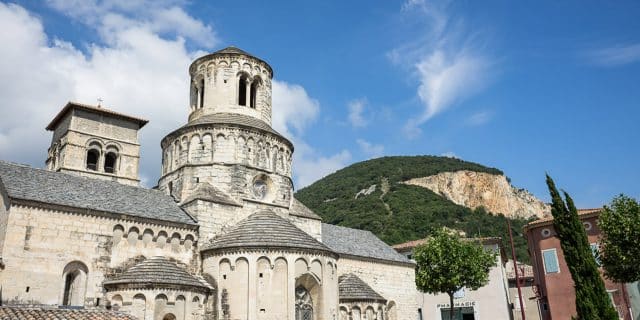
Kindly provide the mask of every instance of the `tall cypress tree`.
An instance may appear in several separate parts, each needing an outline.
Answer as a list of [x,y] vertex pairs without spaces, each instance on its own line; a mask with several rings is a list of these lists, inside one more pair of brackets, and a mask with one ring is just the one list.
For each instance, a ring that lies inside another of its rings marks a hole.
[[601,277],[595,260],[583,225],[579,218],[575,205],[568,193],[563,191],[565,200],[563,200],[552,179],[547,174],[546,179],[552,201],[552,213],[554,220],[554,227],[561,244],[565,259],[575,285],[577,319],[584,320],[618,320],[618,313],[614,308],[608,295],[603,281]]

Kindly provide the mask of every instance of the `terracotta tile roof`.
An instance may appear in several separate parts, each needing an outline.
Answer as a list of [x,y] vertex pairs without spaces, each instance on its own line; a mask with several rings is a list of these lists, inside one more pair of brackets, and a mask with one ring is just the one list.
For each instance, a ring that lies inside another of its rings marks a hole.
[[366,283],[354,274],[349,273],[339,276],[339,296],[340,302],[347,301],[375,301],[386,302],[386,299],[379,294],[375,291]]
[[[407,251],[408,249],[412,249],[427,242],[428,238],[414,240],[399,244],[393,245],[393,248],[399,251]],[[478,238],[462,238],[468,241],[479,241],[483,244],[501,244],[501,237],[480,237]]]
[[73,309],[59,308],[52,306],[0,306],[0,320],[21,320],[25,319],[42,320],[135,320],[137,318],[122,312],[111,311],[99,309]]
[[[546,225],[551,224],[554,218],[551,216],[543,218],[531,222],[526,225],[524,229],[526,230],[537,226]],[[602,208],[590,208],[586,209],[578,209],[578,214],[581,218],[585,218],[598,215],[602,210]]]

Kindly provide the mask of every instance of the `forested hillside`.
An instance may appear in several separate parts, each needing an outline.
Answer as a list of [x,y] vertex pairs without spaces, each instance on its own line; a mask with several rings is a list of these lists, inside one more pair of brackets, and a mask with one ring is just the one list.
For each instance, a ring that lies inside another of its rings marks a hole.
[[[444,226],[464,231],[468,236],[477,237],[501,236],[508,249],[506,220],[504,216],[491,214],[481,208],[474,210],[458,205],[427,189],[400,183],[409,179],[428,176],[444,172],[465,170],[502,175],[500,170],[453,158],[430,156],[400,156],[380,158],[357,163],[336,172],[297,192],[295,197],[307,206],[323,217],[324,222],[371,231],[390,245],[427,237],[432,230]],[[521,236],[515,235],[518,258],[524,261],[529,261],[525,239]],[[514,230],[520,233],[527,219],[511,219]]]

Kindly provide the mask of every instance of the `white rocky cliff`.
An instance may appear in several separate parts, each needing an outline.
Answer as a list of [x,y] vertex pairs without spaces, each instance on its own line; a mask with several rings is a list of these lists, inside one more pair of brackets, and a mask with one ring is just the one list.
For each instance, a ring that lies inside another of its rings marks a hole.
[[459,205],[465,206],[473,209],[482,207],[493,213],[500,213],[512,217],[543,217],[550,214],[550,207],[525,190],[513,187],[507,180],[506,176],[462,170],[455,172],[447,172],[425,177],[410,179],[403,183],[427,188]]

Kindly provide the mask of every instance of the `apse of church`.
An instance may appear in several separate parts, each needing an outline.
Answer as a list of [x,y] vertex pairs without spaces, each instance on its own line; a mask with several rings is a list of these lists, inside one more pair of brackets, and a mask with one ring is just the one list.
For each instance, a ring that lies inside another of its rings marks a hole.
[[294,145],[271,127],[272,106],[271,99],[273,71],[266,62],[235,47],[230,47],[196,59],[189,68],[190,82],[189,106],[185,107],[186,123],[162,138],[162,168],[157,187],[150,189],[139,186],[139,156],[138,131],[146,124],[146,120],[112,111],[106,107],[69,102],[46,128],[53,132],[46,170],[0,161],[0,275],[3,305],[38,305],[45,313],[63,306],[88,309],[133,319],[318,320],[329,319],[374,320],[414,320],[417,314],[413,264],[369,232],[324,224],[319,216],[294,198],[291,165]]

